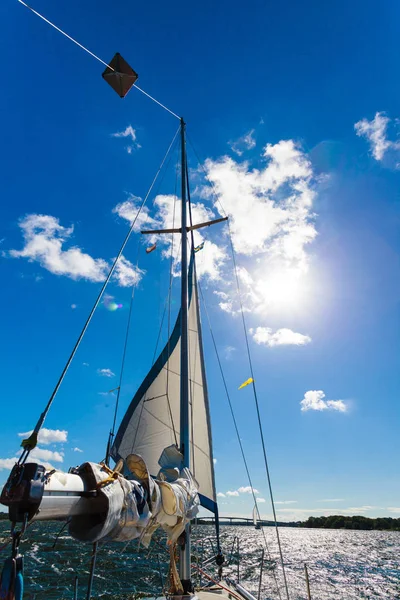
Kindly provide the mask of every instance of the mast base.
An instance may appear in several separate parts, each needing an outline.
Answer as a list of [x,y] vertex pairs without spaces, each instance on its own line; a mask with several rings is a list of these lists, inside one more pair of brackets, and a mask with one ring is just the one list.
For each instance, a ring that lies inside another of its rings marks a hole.
[[183,589],[183,595],[179,597],[181,598],[189,598],[193,597],[194,593],[194,588],[191,580],[189,579],[185,579],[187,580],[181,580],[181,582]]

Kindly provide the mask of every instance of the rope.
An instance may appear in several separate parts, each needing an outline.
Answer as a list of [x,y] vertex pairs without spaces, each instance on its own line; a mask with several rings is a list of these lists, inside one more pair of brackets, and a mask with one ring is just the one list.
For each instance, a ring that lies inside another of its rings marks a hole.
[[225,586],[213,578],[205,571],[195,564],[192,564],[192,568],[196,568],[197,570],[214,584],[228,592],[230,597],[231,596],[233,597],[237,600],[243,600],[241,596],[240,595],[235,593],[229,588]]
[[[232,418],[238,441],[248,480],[250,487],[251,487],[253,499],[259,515],[259,510],[249,469],[239,431],[229,392],[227,385],[225,376],[219,354],[213,330],[211,324],[207,307],[201,287],[199,284],[199,288],[209,328],[221,375]],[[271,562],[272,558],[266,538],[264,529],[262,526],[262,530],[265,546],[268,554],[268,558]],[[281,599],[280,591],[275,572],[273,574],[279,597]]]
[[146,92],[141,88],[135,84],[133,86],[143,94],[170,113],[171,115],[180,120],[181,118],[175,113],[163,104]]
[[169,548],[170,559],[169,574],[168,578],[169,578],[170,587],[168,591],[168,595],[183,595],[184,592],[177,568],[176,563],[175,551],[177,544],[173,542]]
[[[170,310],[173,280],[172,273],[172,262],[171,262],[170,271],[169,286],[166,300],[164,304],[164,308],[159,329],[152,360],[152,366],[154,365],[156,358],[166,312],[168,306],[168,347],[167,376],[167,384],[166,395],[171,421],[173,431],[176,444],[178,446],[176,431],[174,425],[172,413],[168,393],[168,383],[169,369],[168,370],[169,359],[170,323]],[[131,448],[131,453],[132,453],[135,445],[143,413],[144,407],[147,397],[147,390],[146,392],[142,404],[136,429],[135,434]],[[176,170],[175,189],[175,201],[176,199],[177,172]],[[175,203],[174,206],[174,214],[173,219],[175,219]],[[170,158],[166,166],[168,167],[170,163]],[[161,183],[160,181],[157,190],[159,190]],[[171,261],[173,256],[171,248]],[[161,180],[163,180],[164,174]]]
[[[27,8],[34,14],[67,38],[102,64],[111,70],[115,72],[113,68],[99,57],[66,33],[42,15],[27,4],[21,0],[17,1]],[[171,114],[171,115],[180,120],[180,117],[175,113],[159,101],[135,84],[134,85],[135,88],[154,102]]]
[[[57,383],[43,412],[40,416],[32,435],[37,435],[41,428],[57,393],[82,340],[94,314],[114,271],[117,264],[125,248],[134,229],[137,218],[145,205],[174,142],[180,130],[179,126],[165,154],[149,188],[127,233],[118,254],[113,263],[87,319],[75,345],[59,378]],[[18,464],[24,464],[33,446],[28,445],[24,449],[19,459]]]
[[[110,442],[108,448],[108,454],[105,461],[108,465],[108,456],[110,452],[115,433],[115,429],[120,397],[123,376],[125,364],[126,354],[128,342],[131,319],[133,304],[135,288],[135,284],[133,284],[132,289],[130,304],[125,337],[122,357],[118,388],[113,421],[112,428],[110,434]],[[138,250],[136,264],[136,269],[138,270],[139,259],[140,251],[141,246],[139,241],[138,246]]]

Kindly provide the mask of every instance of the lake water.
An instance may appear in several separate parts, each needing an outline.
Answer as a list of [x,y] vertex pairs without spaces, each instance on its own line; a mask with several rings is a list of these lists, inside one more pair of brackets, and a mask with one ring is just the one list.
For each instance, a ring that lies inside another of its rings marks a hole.
[[[400,532],[354,531],[283,528],[280,531],[291,600],[307,599],[304,574],[304,562],[308,565],[313,600],[400,599]],[[86,597],[86,584],[89,570],[91,547],[80,545],[63,532],[53,550],[54,538],[62,525],[52,524],[33,524],[27,531],[27,537],[20,547],[25,557],[25,600],[60,600],[73,599],[73,581],[76,574],[79,578],[79,600]],[[141,549],[138,553],[137,542],[132,542],[126,547],[119,544],[107,544],[99,549],[92,598],[119,600],[133,599],[136,592],[144,592],[150,596],[160,594],[160,573],[165,582],[168,569],[168,556],[164,538],[160,534],[147,550]],[[250,527],[222,527],[223,550],[228,559],[235,537],[239,537],[240,569],[239,574],[242,585],[257,595],[261,552],[263,544],[263,532]],[[261,599],[268,600],[279,599],[277,584],[281,589],[282,600],[286,598],[283,586],[282,572],[277,560],[277,545],[273,528],[264,528],[265,535],[273,561],[265,563]],[[215,534],[211,526],[193,526],[193,554],[200,554],[203,546],[205,558],[212,555],[210,538]],[[235,549],[229,565],[224,569],[224,575],[237,576],[237,553]],[[6,540],[8,521],[0,523],[0,545]],[[10,549],[1,551],[1,556],[8,556]]]

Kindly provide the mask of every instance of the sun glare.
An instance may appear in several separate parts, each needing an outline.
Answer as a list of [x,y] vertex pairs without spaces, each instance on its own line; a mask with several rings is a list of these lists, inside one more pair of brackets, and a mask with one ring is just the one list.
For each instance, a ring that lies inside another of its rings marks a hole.
[[258,278],[257,291],[262,297],[265,304],[270,308],[286,308],[297,307],[304,302],[305,296],[305,285],[304,281],[307,276],[304,272],[298,269],[289,268],[277,270]]

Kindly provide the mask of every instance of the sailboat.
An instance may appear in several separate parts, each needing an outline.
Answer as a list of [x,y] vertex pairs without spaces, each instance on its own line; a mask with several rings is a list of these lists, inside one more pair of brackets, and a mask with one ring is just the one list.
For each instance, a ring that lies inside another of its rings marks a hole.
[[[87,462],[64,473],[29,460],[30,453],[36,446],[39,434],[59,388],[133,230],[133,224],[125,239],[57,384],[55,389],[30,436],[22,442],[22,453],[12,470],[1,494],[1,503],[8,507],[11,524],[11,556],[5,560],[1,577],[0,597],[9,600],[21,600],[23,596],[23,559],[20,549],[21,540],[30,524],[36,521],[66,520],[69,533],[75,540],[94,545],[86,598],[91,599],[98,544],[137,540],[147,548],[156,529],[162,528],[167,534],[170,563],[169,587],[160,591],[160,595],[211,600],[222,597],[249,600],[255,600],[251,593],[234,580],[223,578],[224,555],[222,551],[219,530],[208,392],[204,358],[196,265],[196,250],[193,237],[193,231],[227,221],[225,217],[202,223],[193,223],[191,207],[186,146],[186,125],[184,119],[179,117],[181,195],[181,222],[179,228],[143,231],[143,235],[179,234],[181,273],[180,310],[168,341],[134,395],[116,433],[111,429],[105,459],[99,462]],[[210,585],[204,589],[194,589],[191,543],[191,523],[201,506],[215,515],[217,549],[214,559],[217,572],[213,577],[205,572]],[[124,97],[132,86],[137,87],[137,74],[118,53],[106,66],[103,77],[120,96]],[[177,115],[146,93],[149,97],[176,117]],[[255,527],[261,527],[257,520],[258,510],[255,505]]]
[[253,509],[253,523],[256,530],[260,530],[261,529],[261,525],[259,522],[259,513],[257,505],[255,505]]

